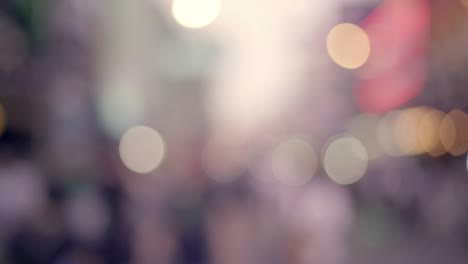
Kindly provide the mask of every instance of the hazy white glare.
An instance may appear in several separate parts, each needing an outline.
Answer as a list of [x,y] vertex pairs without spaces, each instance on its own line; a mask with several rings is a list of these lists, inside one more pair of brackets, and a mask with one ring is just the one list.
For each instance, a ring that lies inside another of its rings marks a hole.
[[172,13],[175,20],[181,25],[185,27],[192,28],[201,28],[206,26],[214,22],[219,15],[221,11],[221,0],[174,0],[172,4]]
[[[327,24],[335,18],[337,5],[334,1],[320,3],[315,1],[299,0],[292,2],[260,0],[256,1],[244,0],[224,0],[221,14],[214,30],[219,34],[222,51],[207,97],[206,105],[214,131],[226,130],[245,138],[253,138],[268,132],[284,123],[281,119],[292,112],[295,106],[305,94],[317,94],[312,98],[316,101],[308,101],[308,106],[318,105],[329,100],[336,100],[332,91],[328,88],[331,78],[322,66],[327,65],[329,61],[324,46],[319,44],[324,42],[323,23]],[[335,109],[329,105],[316,107],[322,107],[320,114],[311,114],[309,120],[321,119],[324,113],[328,114]],[[315,39],[305,46],[303,39]],[[321,73],[311,75],[311,70]],[[312,63],[315,69],[310,69]]]
[[345,185],[355,183],[364,176],[367,170],[369,158],[366,149],[360,141],[352,137],[342,137],[332,141],[326,148],[323,159],[323,165],[326,172],[331,179],[336,183]]
[[120,142],[119,149],[120,156],[122,161],[127,168],[138,173],[148,173],[156,169],[162,162],[166,151],[163,139],[157,131],[147,126],[136,126],[127,130],[122,137]]

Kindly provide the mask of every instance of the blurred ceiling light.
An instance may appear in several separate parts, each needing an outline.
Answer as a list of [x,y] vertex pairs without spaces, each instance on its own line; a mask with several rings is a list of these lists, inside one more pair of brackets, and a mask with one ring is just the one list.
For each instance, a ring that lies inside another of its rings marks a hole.
[[379,115],[367,114],[362,114],[353,118],[348,128],[348,133],[349,133],[360,141],[365,147],[368,153],[370,159],[375,159],[379,157],[384,153],[378,141],[378,126],[380,119]]
[[98,96],[97,113],[101,124],[105,132],[113,138],[118,139],[127,128],[141,123],[144,115],[144,98],[142,92],[138,89],[130,84],[125,84],[128,82],[121,82],[113,86],[109,85],[101,90]]
[[181,25],[188,28],[201,28],[206,26],[210,24],[216,20],[219,15],[221,11],[221,0],[173,0],[172,7],[172,13],[175,20]]
[[[441,135],[442,143],[448,152],[454,156],[460,156],[468,151],[468,117],[466,113],[460,110],[455,109],[457,110],[453,110],[446,115],[442,121],[441,128]],[[445,132],[445,137],[449,137],[444,139],[444,130]],[[453,136],[453,143],[450,137]],[[450,131],[453,129],[455,131]]]
[[394,130],[395,132],[395,127],[396,121],[401,111],[393,111],[384,116],[379,122],[377,132],[378,141],[381,147],[387,155],[395,157],[401,156],[404,154],[402,150],[396,140]]
[[369,158],[366,150],[362,143],[356,138],[346,136],[348,137],[343,137],[333,140],[326,148],[323,158],[323,162],[324,168],[329,177],[336,183],[344,185],[355,183],[363,177],[367,171]]
[[166,150],[165,144],[160,134],[152,128],[145,126],[136,126],[127,130],[122,137],[120,141],[119,150],[120,157],[125,166],[132,171],[139,173],[148,173],[156,169],[160,165],[163,160]]
[[274,177],[284,184],[293,185],[301,185],[306,183],[309,179],[313,177],[317,169],[319,157],[312,145],[305,140],[299,137],[292,137],[279,143],[273,150],[271,157],[271,166]]
[[420,154],[426,152],[418,139],[418,133],[419,125],[422,119],[425,115],[431,109],[424,107],[416,107],[414,108],[407,109],[400,111],[396,118],[394,126],[394,134],[395,140],[401,150],[403,155],[415,155]]
[[424,115],[419,123],[418,128],[418,136],[419,142],[424,150],[432,156],[439,156],[443,155],[446,151],[442,144],[440,137],[440,128],[445,115],[444,113],[438,110],[434,109],[424,114]]
[[352,69],[358,68],[365,64],[370,54],[371,46],[369,38],[366,32],[357,25],[349,23],[343,23],[337,25],[330,30],[327,37],[327,48],[329,55],[334,62],[343,68]]

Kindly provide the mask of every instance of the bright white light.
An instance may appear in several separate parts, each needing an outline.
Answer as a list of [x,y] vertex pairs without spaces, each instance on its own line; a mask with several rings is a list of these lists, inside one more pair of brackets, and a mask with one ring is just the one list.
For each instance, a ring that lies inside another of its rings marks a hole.
[[120,156],[122,161],[127,168],[138,173],[148,173],[156,169],[161,163],[164,157],[165,151],[165,144],[162,138],[158,132],[151,128],[146,126],[135,126],[125,132],[121,139],[119,149]]
[[174,0],[172,6],[172,13],[175,20],[181,25],[185,27],[192,28],[201,28],[206,26],[214,22],[219,15],[221,11],[221,4],[220,0]]

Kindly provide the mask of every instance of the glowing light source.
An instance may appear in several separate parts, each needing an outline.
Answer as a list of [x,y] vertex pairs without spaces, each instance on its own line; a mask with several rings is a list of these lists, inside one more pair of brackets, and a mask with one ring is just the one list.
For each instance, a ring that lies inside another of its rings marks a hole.
[[399,147],[402,155],[415,155],[420,154],[425,152],[425,150],[418,139],[419,124],[425,115],[431,109],[424,107],[416,107],[414,108],[406,109],[399,112],[398,116],[396,118],[394,126],[394,134],[395,140]]
[[441,142],[440,137],[440,128],[444,117],[444,113],[438,110],[434,109],[425,114],[422,118],[419,124],[418,129],[419,142],[424,150],[428,153],[433,156],[439,156],[443,155],[446,151]]
[[120,142],[119,149],[120,156],[122,161],[127,168],[138,173],[148,173],[156,169],[161,163],[165,154],[165,144],[160,134],[152,128],[145,126],[136,126],[127,130],[122,137]]
[[310,143],[298,137],[292,137],[292,138],[285,140],[275,147],[272,153],[271,163],[273,174],[277,179],[283,183],[290,185],[300,185],[306,183],[315,174],[318,164],[318,155]]
[[456,138],[456,126],[454,120],[449,114],[446,114],[443,118],[440,125],[439,132],[440,140],[443,147],[444,147],[445,151],[449,152],[452,147],[454,146]]
[[351,137],[341,137],[331,142],[327,147],[323,157],[323,162],[324,168],[329,177],[336,183],[345,185],[354,183],[363,177],[367,170],[369,157],[365,148],[361,142],[355,138]]
[[185,27],[192,28],[201,28],[206,26],[215,21],[219,15],[221,11],[221,4],[220,0],[174,0],[172,6],[172,13],[175,20],[181,25]]
[[357,25],[349,23],[343,23],[337,25],[330,30],[327,37],[327,48],[329,55],[334,62],[340,66],[349,69],[355,69],[360,67],[365,64],[370,54],[371,46],[369,38],[366,32]]

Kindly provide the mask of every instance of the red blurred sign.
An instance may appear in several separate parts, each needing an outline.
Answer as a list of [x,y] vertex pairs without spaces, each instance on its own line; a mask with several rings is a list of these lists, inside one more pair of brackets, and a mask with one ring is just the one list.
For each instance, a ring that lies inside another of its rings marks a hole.
[[372,50],[369,59],[365,65],[359,70],[354,92],[357,103],[362,110],[367,112],[384,113],[399,107],[418,96],[424,88],[427,77],[427,61],[430,15],[430,9],[427,0],[387,0],[361,22],[361,26],[369,35]]

